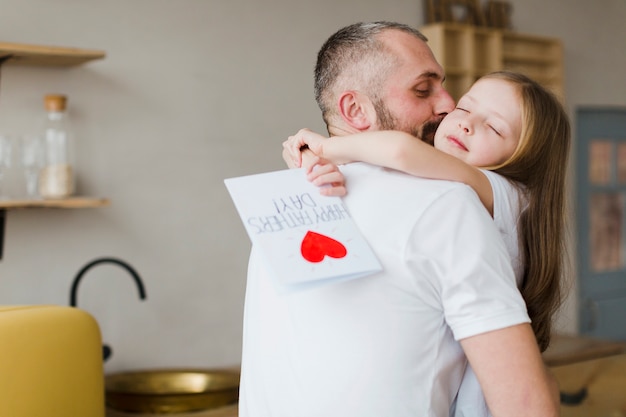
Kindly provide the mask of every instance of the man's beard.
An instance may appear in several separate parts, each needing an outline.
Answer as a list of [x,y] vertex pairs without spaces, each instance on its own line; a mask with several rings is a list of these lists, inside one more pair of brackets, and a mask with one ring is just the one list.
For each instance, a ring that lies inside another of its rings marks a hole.
[[441,119],[436,121],[429,121],[425,123],[422,127],[421,138],[425,142],[431,145],[434,145],[435,133],[441,122]]
[[412,135],[433,146],[435,133],[441,121],[442,120],[432,121],[428,121],[421,126],[399,126],[397,119],[393,115],[385,104],[380,100],[374,100],[373,104],[378,118],[378,123],[380,130],[396,130],[403,131]]

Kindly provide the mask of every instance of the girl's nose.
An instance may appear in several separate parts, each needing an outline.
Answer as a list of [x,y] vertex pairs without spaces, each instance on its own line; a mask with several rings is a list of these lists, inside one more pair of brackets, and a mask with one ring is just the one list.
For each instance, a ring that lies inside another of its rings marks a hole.
[[471,134],[473,131],[471,124],[468,120],[463,120],[459,122],[459,127],[467,134]]

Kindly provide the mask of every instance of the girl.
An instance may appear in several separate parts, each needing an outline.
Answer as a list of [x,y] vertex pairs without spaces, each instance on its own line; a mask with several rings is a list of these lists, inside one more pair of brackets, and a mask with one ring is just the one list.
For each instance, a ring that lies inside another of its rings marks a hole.
[[[297,167],[301,164],[301,147],[306,145],[319,157],[338,164],[354,161],[362,161],[395,169],[417,176],[463,182],[472,187],[496,222],[504,238],[540,349],[544,351],[549,345],[552,318],[561,302],[560,293],[563,255],[565,174],[570,142],[570,125],[563,107],[554,96],[534,81],[522,75],[508,72],[496,72],[480,78],[460,100],[456,108],[444,118],[437,131],[433,147],[408,134],[396,131],[368,132],[328,140],[308,130],[303,130],[283,144]],[[469,367],[458,396],[456,415],[489,415],[474,375]],[[328,183],[323,174],[334,175],[326,167],[314,172],[310,169],[309,176],[316,184]],[[328,194],[338,191],[324,190]]]

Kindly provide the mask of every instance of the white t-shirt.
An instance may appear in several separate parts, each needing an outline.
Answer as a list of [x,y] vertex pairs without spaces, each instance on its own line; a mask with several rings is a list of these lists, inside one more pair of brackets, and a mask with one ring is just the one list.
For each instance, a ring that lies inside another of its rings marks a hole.
[[473,190],[463,184],[422,179],[358,162],[341,168],[351,192],[343,199],[346,207],[383,265],[383,272],[366,277],[293,292],[283,292],[254,249],[250,258],[244,316],[243,349],[239,410],[240,417],[408,417],[447,416],[463,376],[466,360],[458,340],[471,336],[529,321],[524,303],[515,285],[509,257],[497,229]]
[[[521,285],[523,270],[522,256],[519,250],[518,229],[519,217],[527,205],[527,201],[520,187],[498,174],[487,170],[482,170],[489,180],[493,191],[494,207],[494,213],[493,220],[503,239],[515,273],[517,285]],[[458,417],[490,417],[491,415],[486,404],[481,387],[472,368],[468,365],[461,384],[455,406],[451,411],[451,416]]]

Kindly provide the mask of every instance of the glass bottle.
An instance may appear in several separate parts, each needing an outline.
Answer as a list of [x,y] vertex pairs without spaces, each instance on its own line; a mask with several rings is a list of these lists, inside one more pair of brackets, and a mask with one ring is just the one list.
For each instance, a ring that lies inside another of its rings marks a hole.
[[74,185],[73,140],[70,127],[70,122],[66,113],[67,99],[66,95],[51,94],[44,97],[44,103],[46,114],[42,135],[44,144],[44,165],[41,171],[39,183],[39,192],[42,198],[59,199],[70,197],[74,192]]

